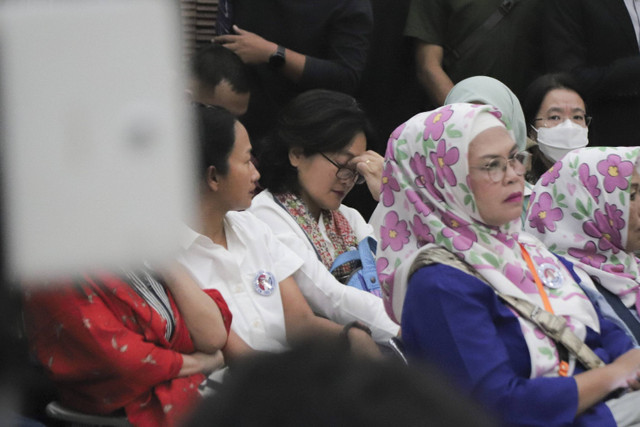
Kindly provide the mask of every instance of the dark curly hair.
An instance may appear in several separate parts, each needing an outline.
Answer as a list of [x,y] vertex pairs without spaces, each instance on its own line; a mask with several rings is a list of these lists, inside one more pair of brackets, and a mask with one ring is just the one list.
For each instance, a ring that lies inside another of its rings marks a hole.
[[276,194],[286,192],[299,193],[297,170],[289,162],[289,151],[293,148],[300,148],[306,157],[322,152],[337,152],[348,146],[356,135],[361,132],[369,139],[373,133],[370,122],[354,98],[343,93],[327,90],[317,89],[302,93],[292,100],[281,112],[275,127],[267,137],[263,140],[258,158],[261,186]]

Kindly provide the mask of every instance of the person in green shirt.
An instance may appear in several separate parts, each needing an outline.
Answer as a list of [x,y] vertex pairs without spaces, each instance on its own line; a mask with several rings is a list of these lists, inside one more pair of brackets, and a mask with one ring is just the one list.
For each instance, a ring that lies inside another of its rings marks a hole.
[[417,78],[425,89],[434,105],[442,105],[453,85],[464,78],[476,75],[484,75],[496,78],[507,85],[518,97],[536,75],[540,74],[541,63],[537,40],[538,34],[536,23],[542,7],[541,0],[412,0],[405,28],[405,36],[415,38],[415,54]]

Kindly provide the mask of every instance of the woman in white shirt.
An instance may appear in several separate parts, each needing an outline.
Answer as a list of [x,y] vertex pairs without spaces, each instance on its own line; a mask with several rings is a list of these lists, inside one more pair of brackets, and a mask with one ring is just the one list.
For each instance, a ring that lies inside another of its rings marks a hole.
[[364,113],[353,98],[341,93],[325,90],[312,90],[299,95],[283,110],[274,130],[264,143],[259,154],[260,184],[266,189],[253,199],[250,211],[269,225],[279,239],[303,259],[304,265],[293,275],[303,294],[315,312],[341,324],[356,320],[363,322],[371,328],[376,341],[383,342],[398,333],[398,327],[388,318],[380,298],[370,293],[342,284],[337,278],[347,278],[354,268],[350,265],[337,269],[332,276],[329,270],[337,256],[357,246],[365,238],[373,235],[373,230],[356,210],[340,204],[355,184],[367,182],[374,198],[379,198],[382,168],[382,157],[373,151],[366,151],[367,136],[370,132],[370,126]]
[[181,243],[182,250],[178,258],[204,289],[216,288],[224,297],[234,318],[226,349],[234,353],[246,350],[244,342],[257,351],[282,351],[295,340],[318,339],[325,337],[346,337],[353,351],[365,355],[378,356],[379,352],[365,325],[350,323],[344,327],[314,314],[298,288],[293,275],[303,262],[276,238],[268,227],[245,210],[249,207],[259,176],[251,160],[251,144],[245,128],[230,112],[218,107],[197,106],[195,111],[197,132],[200,154],[198,220],[186,227]]

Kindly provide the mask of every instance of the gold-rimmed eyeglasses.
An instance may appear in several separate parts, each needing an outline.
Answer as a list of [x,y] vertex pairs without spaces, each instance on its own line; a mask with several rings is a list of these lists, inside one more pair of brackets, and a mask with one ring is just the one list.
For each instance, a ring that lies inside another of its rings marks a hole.
[[508,158],[501,156],[496,157],[491,159],[488,163],[483,166],[470,166],[470,168],[482,170],[486,171],[490,179],[494,182],[499,182],[503,180],[507,170],[507,166],[510,165],[518,176],[524,175],[529,165],[531,158],[531,153],[526,151],[522,151],[513,154]]

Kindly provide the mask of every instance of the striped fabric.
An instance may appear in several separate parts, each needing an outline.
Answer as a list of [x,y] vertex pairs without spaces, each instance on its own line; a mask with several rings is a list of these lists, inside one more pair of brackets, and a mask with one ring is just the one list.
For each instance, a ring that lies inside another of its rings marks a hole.
[[169,342],[174,332],[176,322],[165,288],[152,274],[150,270],[144,269],[138,272],[128,271],[124,271],[125,276],[129,284],[152,308],[156,310],[161,317],[166,320],[166,326],[165,337]]

